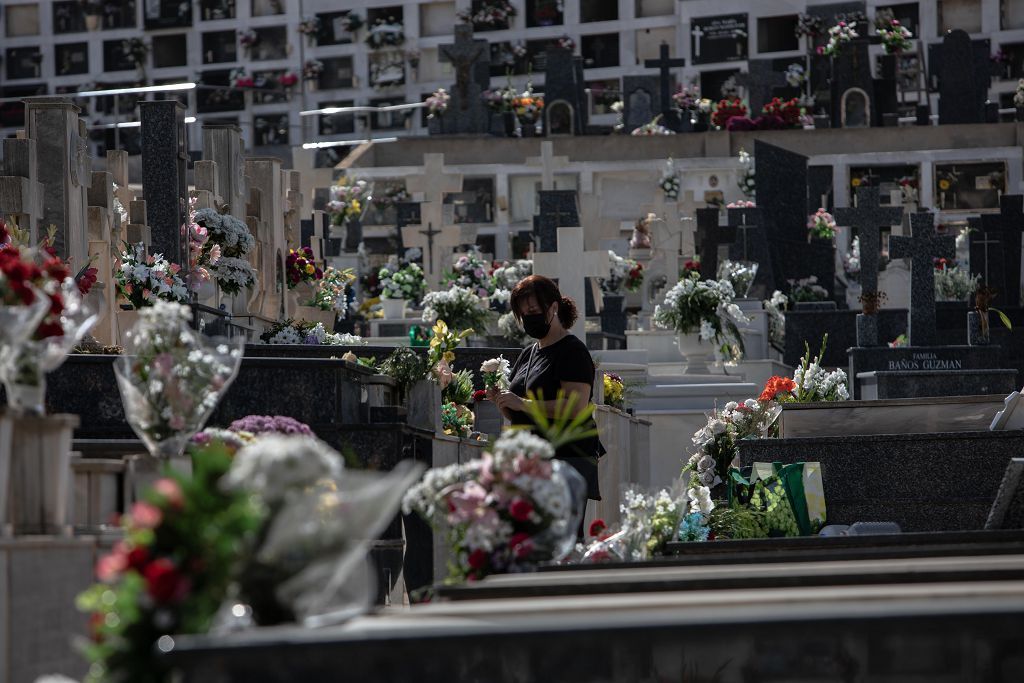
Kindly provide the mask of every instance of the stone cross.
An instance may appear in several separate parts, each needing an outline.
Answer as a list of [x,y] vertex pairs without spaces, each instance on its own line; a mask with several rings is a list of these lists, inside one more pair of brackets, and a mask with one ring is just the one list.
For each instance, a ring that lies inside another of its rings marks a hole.
[[700,25],[693,25],[693,26],[690,32],[693,38],[693,48],[695,57],[701,57],[701,49],[700,40],[703,36],[705,34]]
[[177,100],[141,101],[141,142],[143,161],[143,187],[147,210],[147,222],[152,232],[152,251],[163,254],[169,262],[181,264],[186,271],[188,262],[187,243],[180,231],[186,220],[188,209],[188,192],[186,176],[188,149],[184,119],[185,107]]
[[754,249],[753,239],[749,236],[750,232],[759,230],[762,222],[761,210],[756,207],[745,207],[741,208],[727,208],[727,220],[730,227],[736,228],[738,234],[735,250],[731,249],[730,258],[733,258],[733,253],[737,254],[735,259],[745,261],[758,260],[759,257],[753,257]]
[[217,183],[217,193],[227,208],[226,212],[244,221],[246,214],[246,202],[248,197],[244,161],[244,143],[241,136],[241,129],[235,124],[204,124],[202,128],[202,146],[203,158],[216,163]]
[[863,293],[873,293],[878,291],[878,278],[881,235],[881,228],[901,224],[903,217],[903,206],[881,206],[880,201],[880,193],[878,187],[862,186],[856,190],[856,207],[839,207],[835,209],[835,219],[838,225],[856,228],[860,241],[860,281]]
[[282,190],[284,194],[282,198],[282,203],[284,211],[284,234],[287,245],[298,244],[301,240],[301,230],[300,223],[301,217],[305,215],[303,211],[303,196],[301,190],[301,172],[293,170],[282,170]]
[[769,59],[749,59],[748,64],[748,72],[736,75],[736,83],[746,89],[749,106],[752,116],[756,116],[771,99],[776,88],[782,88],[788,85],[786,74],[773,69],[775,60]]
[[[128,162],[128,154],[126,150],[106,150],[106,170],[111,174],[112,182],[117,186],[112,192],[121,205],[126,213],[130,204],[134,199],[134,193],[129,187]],[[122,219],[121,215],[115,215],[117,226],[117,233],[114,242],[114,247],[119,247],[124,238],[124,232],[125,226],[128,222],[127,218]]]
[[419,247],[423,253],[423,259],[425,279],[432,290],[438,288],[445,269],[451,265],[451,256],[453,249],[466,244],[473,244],[476,238],[475,229],[468,225],[447,225],[437,230],[432,223],[427,223],[425,227],[417,226],[406,226],[401,229],[404,248]]
[[201,160],[194,163],[194,181],[196,200],[196,209],[210,208],[218,211],[221,201],[218,186],[219,181],[216,162],[208,160]]
[[[456,193],[462,191],[462,175],[444,173],[444,155],[439,153],[424,154],[423,174],[406,177],[406,188],[409,193],[423,194],[423,199],[420,205],[420,225],[422,230],[439,232],[438,226],[444,226],[444,199],[446,194]],[[432,245],[433,236],[417,237],[417,231],[407,226],[401,229],[403,244],[406,248],[417,246],[424,250],[425,275],[430,286],[436,288],[440,283],[441,270],[432,256],[428,261],[427,248]]]
[[696,237],[696,248],[699,256],[701,276],[705,279],[717,279],[718,249],[720,244],[731,244],[736,238],[736,229],[732,226],[719,226],[719,208],[696,209],[697,224]]
[[3,153],[3,163],[0,169],[0,217],[12,218],[19,227],[29,230],[34,244],[38,239],[37,223],[43,212],[44,187],[38,180],[38,171],[35,140],[8,138],[2,141]]
[[444,61],[450,62],[455,69],[456,79],[456,85],[455,89],[461,100],[460,106],[464,110],[468,109],[470,84],[473,80],[473,66],[482,57],[487,46],[487,41],[474,40],[472,26],[468,24],[460,24],[455,26],[455,43],[440,45],[439,51]]
[[[127,208],[129,217],[127,225],[124,228],[124,239],[130,244],[135,244],[142,243],[148,250],[151,244],[151,232],[146,222],[147,212],[146,204],[145,200],[131,200]],[[119,249],[121,245],[114,245],[115,249]]]
[[648,276],[653,279],[665,275],[667,286],[672,286],[679,278],[681,256],[692,257],[695,251],[693,224],[693,215],[697,208],[693,191],[685,190],[682,202],[677,199],[669,199],[659,188],[653,202],[641,206],[641,212],[653,213],[659,218],[650,225],[652,253]]
[[[562,295],[571,298],[581,310],[584,306],[586,281],[586,277],[607,277],[610,269],[610,260],[607,250],[584,251],[584,232],[582,227],[558,227],[557,232],[557,252],[533,252],[534,273],[557,280]],[[585,341],[584,321],[581,315],[570,331]]]
[[[41,233],[51,224],[57,228],[53,246],[60,257],[71,258],[75,264],[85,263],[87,247],[87,190],[91,183],[91,167],[87,141],[88,137],[84,122],[79,115],[80,109],[66,98],[35,98],[25,101],[26,136],[36,141],[38,180],[43,186],[43,211],[38,223]],[[42,234],[33,235],[33,243],[37,242]]]
[[[997,236],[1000,246],[1001,258],[994,259],[992,271],[1001,272],[1000,282],[989,281],[987,245],[985,249],[986,271],[986,283],[999,289],[999,306],[1016,307],[1020,305],[1022,232],[1024,232],[1024,195],[1003,195],[1000,199],[1000,214],[985,214],[980,217],[980,227],[986,241],[990,236]],[[976,243],[972,232],[971,239],[972,246]]]
[[553,156],[553,143],[549,141],[543,141],[541,144],[541,152],[539,157],[528,157],[525,163],[529,166],[542,166],[542,182],[541,189],[544,191],[554,190],[554,174],[556,169],[564,168],[569,165],[569,158],[565,156]]
[[911,215],[911,236],[890,236],[890,257],[895,258],[911,258],[911,302],[908,324],[908,338],[910,345],[917,346],[935,345],[936,327],[935,323],[934,258],[955,258],[955,237],[936,234],[934,223],[934,214],[927,212],[919,212]]
[[660,93],[663,117],[662,121],[665,126],[673,130],[679,127],[678,117],[672,104],[671,95],[671,68],[676,67],[684,67],[687,61],[682,58],[669,58],[669,46],[666,42],[662,42],[659,48],[659,59],[646,59],[643,65],[647,68],[659,68],[660,88]]

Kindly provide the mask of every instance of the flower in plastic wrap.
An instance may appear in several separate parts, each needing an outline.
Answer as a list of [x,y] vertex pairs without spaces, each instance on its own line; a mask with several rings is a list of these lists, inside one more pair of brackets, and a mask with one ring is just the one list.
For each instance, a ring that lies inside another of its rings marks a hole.
[[236,375],[241,360],[244,339],[210,338],[190,328],[191,308],[174,303],[159,301],[139,312],[139,321],[128,332],[124,354],[114,365],[127,421],[152,454],[167,457],[180,454],[191,436],[199,431]]
[[486,360],[481,365],[480,369],[484,386],[488,389],[494,388],[501,389],[507,389],[509,381],[510,369],[510,362],[500,354],[499,357]]

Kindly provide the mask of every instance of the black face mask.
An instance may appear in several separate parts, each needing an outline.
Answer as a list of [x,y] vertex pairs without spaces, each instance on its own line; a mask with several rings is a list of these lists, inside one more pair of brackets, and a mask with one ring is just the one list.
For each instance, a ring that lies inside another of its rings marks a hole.
[[526,314],[522,315],[522,326],[527,335],[536,339],[542,339],[549,333],[551,325],[546,319],[547,317],[545,313],[538,313],[534,314]]

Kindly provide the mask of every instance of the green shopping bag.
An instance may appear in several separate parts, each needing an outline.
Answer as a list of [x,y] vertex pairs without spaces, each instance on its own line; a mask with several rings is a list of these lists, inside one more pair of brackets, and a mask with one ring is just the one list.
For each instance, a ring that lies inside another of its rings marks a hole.
[[815,534],[825,525],[826,513],[820,463],[814,462],[788,464],[755,462],[751,467],[730,470],[728,484],[728,499],[764,512],[771,536],[791,536]]

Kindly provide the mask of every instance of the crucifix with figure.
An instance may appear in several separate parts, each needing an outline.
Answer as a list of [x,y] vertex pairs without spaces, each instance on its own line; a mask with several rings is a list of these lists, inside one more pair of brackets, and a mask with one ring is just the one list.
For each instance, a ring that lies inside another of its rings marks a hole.
[[647,68],[655,68],[659,69],[662,122],[669,129],[678,131],[680,127],[678,116],[675,109],[672,105],[671,94],[671,68],[685,66],[686,60],[682,58],[669,58],[669,45],[663,41],[659,48],[659,59],[646,59],[643,65]]
[[937,234],[934,225],[934,214],[927,212],[917,212],[910,216],[911,236],[890,236],[890,257],[895,258],[911,258],[911,302],[908,323],[908,341],[911,346],[930,346],[935,344],[936,338],[934,279],[935,275],[934,258],[954,259],[955,255],[955,237]]
[[881,206],[879,187],[861,186],[856,191],[856,207],[839,207],[835,209],[835,220],[838,225],[856,228],[860,243],[860,282],[863,294],[878,292],[878,278],[882,228],[901,224],[903,217],[903,206]]
[[[424,154],[423,175],[409,176],[406,181],[406,187],[409,192],[415,194],[422,193],[424,199],[420,205],[420,225],[407,225],[401,228],[402,242],[405,248],[418,247],[424,251],[424,271],[428,284],[433,288],[438,288],[444,264],[444,249],[441,244],[435,244],[435,237],[448,229],[444,222],[444,198],[446,194],[462,191],[462,175],[444,173],[444,154]],[[463,230],[457,226],[451,226],[461,234]],[[450,239],[440,241],[450,242],[454,237]]]
[[529,166],[540,166],[542,170],[542,183],[541,187],[542,191],[547,191],[554,190],[554,175],[556,170],[569,166],[569,158],[565,156],[554,156],[553,151],[553,143],[549,141],[543,141],[541,144],[540,156],[527,158],[526,163]]
[[474,39],[472,25],[468,24],[457,24],[455,28],[455,43],[439,45],[441,61],[450,62],[454,68],[456,77],[455,90],[459,97],[459,107],[463,110],[469,109],[470,101],[470,84],[473,80],[472,70],[475,63],[483,56],[488,44],[486,40],[480,40]]
[[[1003,195],[1000,199],[1000,212],[996,214],[985,214],[976,219],[968,219],[972,230],[970,234],[971,263],[972,273],[982,272],[985,284],[998,290],[999,306],[1012,307],[1020,306],[1022,232],[1024,228],[1024,195]],[[994,248],[990,256],[990,247]]]
[[[534,273],[557,280],[562,295],[572,299],[580,311],[584,309],[586,277],[607,277],[610,269],[610,259],[607,250],[585,251],[583,227],[558,227],[557,232],[557,250],[553,252],[533,252]],[[581,339],[585,340],[584,322],[582,314],[570,331]]]

